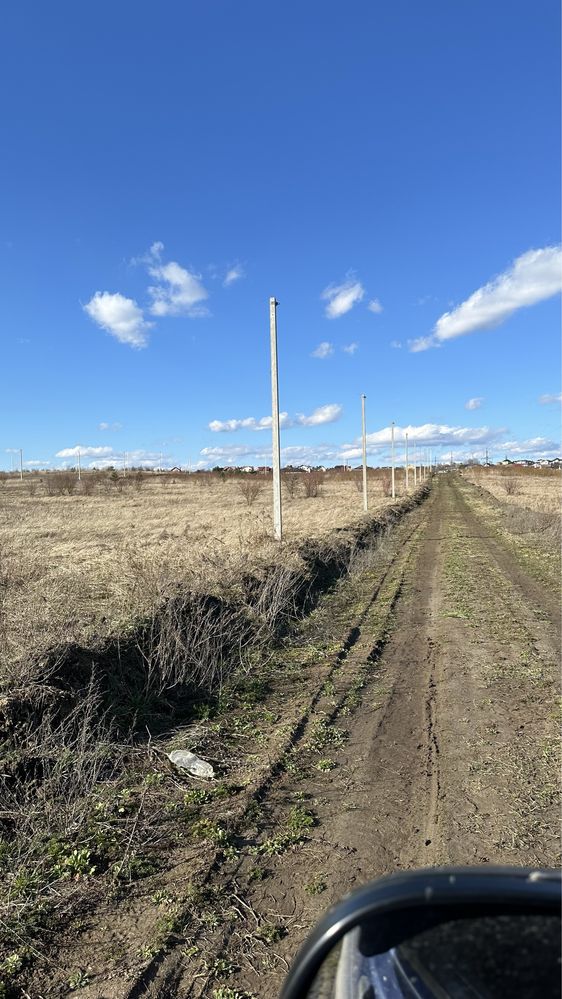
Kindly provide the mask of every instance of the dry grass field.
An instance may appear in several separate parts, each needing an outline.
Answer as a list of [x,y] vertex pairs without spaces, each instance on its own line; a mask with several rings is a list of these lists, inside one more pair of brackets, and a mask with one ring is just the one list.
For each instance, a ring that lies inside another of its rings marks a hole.
[[[5,681],[26,666],[29,656],[60,642],[96,640],[125,629],[131,621],[150,613],[177,581],[202,592],[219,592],[227,577],[231,580],[254,567],[282,559],[289,563],[298,559],[296,548],[306,538],[317,538],[361,519],[363,513],[357,475],[324,474],[311,491],[309,475],[286,477],[283,484],[285,541],[281,553],[272,540],[271,479],[266,477],[223,478],[215,474],[116,477],[85,475],[80,488],[70,476],[72,494],[53,495],[53,476],[30,475],[26,481],[5,477],[0,484],[0,657]],[[370,507],[376,513],[389,504],[387,477],[373,472],[370,479]],[[401,473],[397,473],[397,495],[404,492]]]
[[476,466],[466,471],[465,476],[468,480],[487,490],[497,499],[504,503],[541,513],[559,516],[562,493],[562,476],[560,471],[547,469],[505,468],[489,468]]

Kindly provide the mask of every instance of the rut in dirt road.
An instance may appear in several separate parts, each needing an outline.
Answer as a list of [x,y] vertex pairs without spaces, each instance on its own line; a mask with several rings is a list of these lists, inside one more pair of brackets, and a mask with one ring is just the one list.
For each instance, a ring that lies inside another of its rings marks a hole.
[[[328,774],[318,769],[318,754],[303,754],[302,765],[307,777],[297,784],[291,772],[282,773],[261,806],[274,824],[296,799],[309,806],[316,825],[307,831],[306,845],[273,857],[265,880],[254,883],[250,861],[239,864],[232,876],[248,914],[220,943],[221,957],[237,968],[231,983],[255,996],[276,995],[286,967],[306,932],[330,902],[370,878],[402,868],[451,863],[556,864],[558,856],[556,782],[553,753],[557,634],[546,622],[537,581],[528,581],[501,544],[470,506],[470,489],[449,475],[438,480],[404,576],[392,633],[381,654],[344,664],[364,685],[354,715],[336,714],[332,748],[322,749],[336,765]],[[192,981],[193,968],[187,967],[179,980],[181,996],[212,995],[213,975]],[[243,945],[252,922],[272,927],[271,945],[265,955]],[[344,725],[349,737],[339,741]]]

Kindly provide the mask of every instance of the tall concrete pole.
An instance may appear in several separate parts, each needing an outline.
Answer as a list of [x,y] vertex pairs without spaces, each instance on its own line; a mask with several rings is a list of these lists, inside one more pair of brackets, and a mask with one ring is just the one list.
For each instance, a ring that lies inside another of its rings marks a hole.
[[392,421],[391,426],[391,493],[393,500],[395,497],[395,446],[394,439],[395,423],[396,422]]
[[280,457],[279,395],[278,386],[277,322],[276,318],[277,300],[272,296],[269,300],[270,312],[270,333],[271,367],[272,413],[272,459],[273,481],[273,514],[274,536],[277,541],[282,541],[282,515],[281,492]]
[[362,465],[363,487],[363,506],[364,512],[368,512],[367,469],[366,446],[366,427],[365,408],[366,394],[361,394],[362,416]]
[[20,481],[24,480],[23,479],[23,452],[21,448],[19,449],[20,459]]
[[406,431],[405,436],[405,487],[407,493],[409,489],[409,466],[408,443],[408,434]]
[[78,481],[81,481],[81,458],[80,449],[79,447],[77,451],[78,465]]
[[414,473],[414,488],[418,487],[417,486],[417,464],[416,443],[414,439],[413,445],[414,461],[413,459]]

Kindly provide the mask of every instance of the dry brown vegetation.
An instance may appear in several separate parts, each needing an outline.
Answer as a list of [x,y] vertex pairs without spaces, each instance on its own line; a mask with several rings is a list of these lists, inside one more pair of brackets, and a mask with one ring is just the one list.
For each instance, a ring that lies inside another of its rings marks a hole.
[[[180,583],[199,592],[222,593],[242,573],[279,559],[279,551],[272,539],[271,480],[266,476],[225,477],[215,474],[157,476],[140,472],[126,478],[116,473],[86,473],[79,484],[72,472],[29,476],[22,481],[5,477],[0,494],[0,659],[3,677],[13,677],[13,670],[37,651],[64,642],[97,640],[125,627],[131,620],[150,614],[171,586]],[[306,538],[317,538],[362,518],[361,500],[354,486],[354,475],[286,474],[283,561],[290,566],[299,562],[294,545]],[[371,473],[369,486],[372,511],[376,512],[388,504],[384,476]]]
[[[271,541],[270,481],[249,480],[252,500],[249,504],[244,481],[212,475],[192,477],[106,474],[83,477],[80,486],[67,475],[5,480],[0,493],[0,738],[3,759],[0,780],[0,906],[5,960],[0,959],[0,987],[29,960],[55,909],[63,919],[95,871],[117,884],[145,876],[152,869],[143,852],[147,840],[154,846],[160,835],[158,787],[152,789],[151,740],[211,710],[228,685],[252,677],[257,686],[274,641],[315,602],[316,595],[347,572],[373,538],[396,520],[401,510],[385,501],[376,475],[370,482],[371,506],[381,519],[364,518],[353,477],[315,476],[313,496],[300,478],[286,507],[286,542],[280,547]],[[156,795],[156,807],[144,808],[147,795]]]
[[559,514],[561,497],[562,475],[560,471],[548,469],[484,467],[474,466],[464,472],[465,477],[470,481],[487,490],[497,499],[540,513]]

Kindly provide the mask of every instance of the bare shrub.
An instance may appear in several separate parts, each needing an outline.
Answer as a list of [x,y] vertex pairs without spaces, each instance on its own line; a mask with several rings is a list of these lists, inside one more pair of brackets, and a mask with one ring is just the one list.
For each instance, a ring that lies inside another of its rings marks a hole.
[[390,497],[392,494],[392,485],[391,476],[387,474],[382,476],[381,481],[382,492],[385,497]]
[[89,472],[82,476],[81,480],[80,491],[82,495],[89,496],[94,494],[98,480],[97,472]]
[[145,476],[142,470],[137,470],[133,477],[133,484],[136,491],[140,492],[145,482]]
[[6,487],[9,479],[9,473],[5,472],[0,472],[0,488],[2,488]]
[[50,472],[46,477],[45,483],[47,494],[51,496],[73,495],[76,490],[78,482],[76,473],[71,471]]
[[263,484],[255,477],[248,475],[248,477],[241,480],[238,484],[240,492],[249,507],[255,502],[261,490]]
[[324,475],[322,472],[313,470],[314,471],[302,473],[300,480],[303,486],[304,494],[305,498],[317,498],[321,493],[324,482]]
[[32,499],[36,495],[38,486],[38,482],[32,477],[26,480],[26,489],[28,494]]
[[356,472],[353,477],[353,481],[357,492],[362,493],[363,491],[363,481],[362,472]]
[[293,472],[284,472],[282,478],[284,488],[287,496],[291,501],[297,496],[299,480],[298,475]]
[[507,495],[511,496],[514,495],[519,495],[521,492],[521,488],[519,483],[517,479],[513,477],[509,477],[504,479],[502,483],[504,489]]

